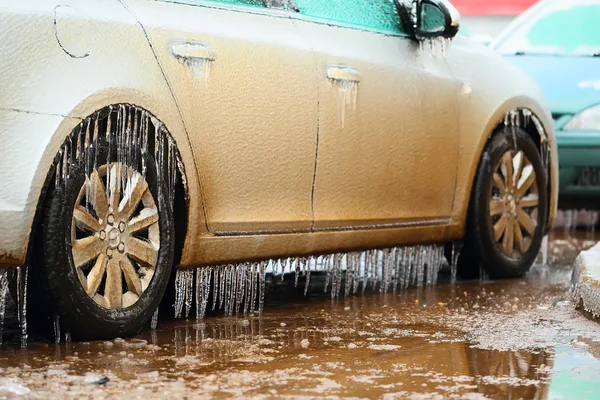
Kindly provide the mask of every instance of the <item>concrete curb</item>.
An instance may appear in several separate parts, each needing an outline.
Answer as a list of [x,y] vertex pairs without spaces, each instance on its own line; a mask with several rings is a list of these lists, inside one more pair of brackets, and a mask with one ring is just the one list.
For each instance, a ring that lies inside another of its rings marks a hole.
[[590,249],[580,253],[575,262],[572,280],[572,293],[575,306],[590,318],[596,319],[600,318],[600,242]]

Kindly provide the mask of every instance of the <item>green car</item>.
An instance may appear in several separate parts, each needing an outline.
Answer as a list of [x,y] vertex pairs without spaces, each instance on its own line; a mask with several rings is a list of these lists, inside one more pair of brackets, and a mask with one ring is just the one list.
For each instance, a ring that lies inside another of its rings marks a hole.
[[535,5],[509,25],[499,37],[492,43],[492,47],[531,76],[541,87],[548,101],[555,123],[559,156],[560,179],[559,206],[563,208],[599,208],[594,205],[600,197],[600,23],[600,0],[544,0]]

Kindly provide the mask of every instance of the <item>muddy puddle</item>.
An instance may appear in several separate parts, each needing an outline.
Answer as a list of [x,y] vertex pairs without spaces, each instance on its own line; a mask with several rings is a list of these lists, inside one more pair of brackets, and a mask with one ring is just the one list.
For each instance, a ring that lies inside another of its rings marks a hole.
[[26,348],[21,348],[17,336],[11,340],[10,327],[0,351],[0,397],[59,398],[166,398],[345,398],[441,398],[491,399],[600,398],[600,325],[575,312],[569,298],[570,265],[578,251],[595,243],[594,234],[560,232],[551,237],[548,255],[552,265],[535,267],[526,279],[505,281],[480,280],[450,284],[450,276],[441,275],[437,287],[386,293],[373,292],[332,301],[329,295],[319,294],[325,277],[314,275],[312,295],[306,298],[295,289],[292,276],[267,295],[264,313],[233,317],[210,313],[203,321],[170,319],[161,315],[157,330],[122,340],[55,344],[52,339],[32,338]]

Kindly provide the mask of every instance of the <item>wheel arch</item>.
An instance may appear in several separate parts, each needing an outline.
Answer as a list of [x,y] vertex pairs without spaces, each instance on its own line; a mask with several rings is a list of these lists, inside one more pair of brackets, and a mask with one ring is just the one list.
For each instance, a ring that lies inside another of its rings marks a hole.
[[176,194],[175,203],[176,210],[175,215],[176,240],[174,265],[178,265],[181,261],[185,261],[185,249],[192,245],[194,236],[205,231],[206,224],[202,204],[202,198],[196,165],[185,128],[176,107],[167,104],[135,90],[119,89],[107,89],[84,100],[67,115],[62,120],[50,136],[42,156],[37,162],[37,168],[29,191],[28,204],[33,206],[25,216],[29,228],[24,239],[24,246],[21,265],[26,265],[31,259],[31,253],[44,208],[44,204],[48,191],[54,184],[54,180],[57,156],[63,145],[84,120],[115,105],[124,104],[146,111],[159,122],[173,139],[178,153]]
[[469,160],[469,164],[466,174],[468,178],[462,188],[458,187],[456,191],[461,191],[455,199],[463,199],[455,203],[455,220],[459,222],[459,229],[451,236],[464,237],[467,218],[474,184],[479,166],[487,143],[507,125],[517,125],[524,129],[534,142],[540,151],[543,162],[547,170],[549,203],[548,214],[547,231],[551,229],[556,214],[558,194],[558,157],[553,123],[548,112],[542,109],[535,100],[527,97],[518,97],[509,100],[497,107],[488,119],[482,134],[477,138],[474,150]]

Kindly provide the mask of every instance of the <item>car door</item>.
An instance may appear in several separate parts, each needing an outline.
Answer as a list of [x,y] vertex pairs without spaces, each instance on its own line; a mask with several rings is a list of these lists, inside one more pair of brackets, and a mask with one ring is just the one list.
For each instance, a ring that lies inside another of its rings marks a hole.
[[408,37],[402,26],[394,0],[296,0],[303,20],[298,24],[303,36],[310,40],[317,56],[319,85],[319,140],[314,197],[315,229],[375,227],[380,225],[425,224],[446,223],[451,215],[458,159],[458,123],[457,98],[459,86],[442,54]]
[[[313,220],[311,198],[314,170],[317,124],[317,80],[314,68],[314,55],[304,39],[300,37],[292,19],[282,17],[286,11],[264,7],[262,0],[226,0],[216,1],[182,0],[157,1],[127,0],[126,4],[142,23],[177,101],[189,135],[202,185],[209,230],[218,234],[230,234],[310,230]],[[285,5],[285,1],[267,3]]]

